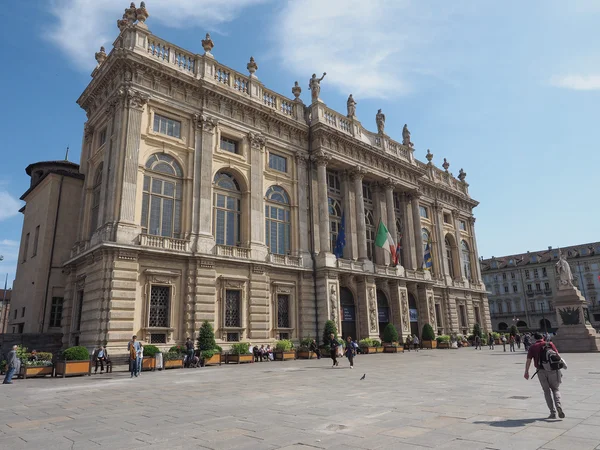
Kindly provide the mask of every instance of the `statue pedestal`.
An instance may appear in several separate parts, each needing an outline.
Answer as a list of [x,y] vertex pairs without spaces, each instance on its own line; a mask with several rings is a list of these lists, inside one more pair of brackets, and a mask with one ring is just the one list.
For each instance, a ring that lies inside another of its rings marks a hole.
[[557,334],[552,340],[560,353],[587,352],[600,352],[600,336],[590,324],[585,321],[584,309],[588,307],[585,299],[576,287],[569,285],[559,285],[558,291],[554,301],[554,305],[556,312],[559,328]]

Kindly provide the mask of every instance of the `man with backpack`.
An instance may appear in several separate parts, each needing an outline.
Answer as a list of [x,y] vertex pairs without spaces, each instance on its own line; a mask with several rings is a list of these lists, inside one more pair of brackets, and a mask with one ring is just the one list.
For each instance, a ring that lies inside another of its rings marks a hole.
[[534,336],[536,343],[531,346],[528,351],[524,379],[530,379],[529,370],[532,360],[537,370],[533,377],[537,374],[544,393],[545,399],[550,411],[549,419],[556,419],[556,412],[561,420],[565,415],[562,408],[559,387],[562,377],[560,369],[567,368],[553,343],[544,341],[542,334],[536,333]]

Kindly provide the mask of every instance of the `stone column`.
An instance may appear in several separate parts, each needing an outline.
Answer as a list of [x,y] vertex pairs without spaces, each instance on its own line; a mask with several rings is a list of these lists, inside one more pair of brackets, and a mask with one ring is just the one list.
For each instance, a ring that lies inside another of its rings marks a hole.
[[[444,232],[443,223],[444,225],[443,216],[443,208],[439,205],[435,205],[434,207],[436,223],[435,224],[434,231],[438,244],[436,247],[437,258],[439,259],[440,263],[439,265],[441,273],[437,274],[441,278],[448,277],[450,273],[450,269],[448,266],[448,262],[446,256],[446,249]],[[446,279],[447,283],[451,285],[451,279]]]
[[367,255],[366,224],[365,218],[364,203],[362,184],[362,181],[365,174],[365,170],[359,167],[353,171],[350,175],[354,185],[355,196],[357,231],[358,257],[359,261],[364,261],[368,260]]
[[452,210],[452,214],[455,230],[455,236],[457,248],[457,255],[460,269],[456,276],[459,277],[462,281],[466,281],[466,276],[463,265],[462,260],[462,254],[461,245],[462,237],[460,231],[459,211],[455,209],[456,210]]
[[[384,217],[386,214],[382,207],[382,201],[384,201],[384,194],[379,186],[375,183],[373,183],[371,189],[373,197],[373,214],[375,223],[376,233],[381,219],[384,223],[387,221],[387,217]],[[373,263],[375,264],[386,265],[387,263],[386,258],[389,254],[382,248],[375,246],[373,256]]]
[[410,198],[407,193],[403,193],[401,197],[401,202],[403,225],[403,237],[402,235],[403,242],[402,249],[404,262],[407,268],[413,270],[417,268],[415,251],[414,248],[415,242],[413,234],[414,234],[414,230],[411,209],[411,205],[409,204]]
[[252,259],[262,260],[266,259],[268,252],[268,248],[265,243],[265,232],[264,219],[265,221],[264,197],[265,193],[263,183],[264,156],[266,141],[264,136],[252,132],[248,134],[248,140],[250,145],[251,159],[250,202],[250,246],[252,250]]
[[359,333],[361,338],[370,337],[370,338],[379,339],[377,302],[376,297],[376,288],[373,277],[364,277],[357,280],[357,302],[359,315],[360,319],[359,324]]
[[123,164],[123,173],[121,187],[121,198],[119,210],[119,224],[117,234],[117,241],[123,243],[133,244],[139,233],[140,227],[135,217],[137,188],[137,183],[139,160],[139,150],[141,138],[141,124],[144,107],[148,100],[148,96],[138,91],[130,89],[125,92],[124,96],[126,103],[126,121],[127,119]]
[[318,193],[319,229],[319,234],[320,254],[331,253],[330,236],[328,193],[326,170],[326,166],[330,158],[330,157],[321,152],[314,156],[317,166]]
[[355,203],[351,180],[348,173],[344,172],[341,176],[342,198],[342,206],[345,219],[345,235],[346,243],[344,251],[344,258],[351,259],[357,259],[357,242],[355,222]]
[[[387,228],[397,247],[397,233],[395,213],[394,207],[393,192],[396,184],[390,177],[384,184],[386,206],[387,218]],[[390,261],[390,266],[395,262]],[[400,259],[398,256],[398,260]]]
[[[93,140],[94,128],[86,122],[84,128],[84,135],[82,145],[82,152],[80,162],[80,173],[86,175],[86,179],[83,184],[84,189],[82,189],[80,204],[80,211],[79,215],[80,219],[78,229],[78,241],[87,241],[90,237],[89,233],[90,213],[89,215],[90,206],[89,202],[91,198],[89,194],[90,190],[91,175],[89,169],[89,159],[91,152],[91,145]],[[89,220],[85,220],[86,216]]]
[[305,156],[297,154],[296,157],[297,183],[298,207],[298,216],[297,221],[298,225],[294,232],[297,233],[298,239],[298,244],[297,253],[304,258],[303,259],[305,266],[310,262],[309,242],[308,211],[308,204],[307,197],[308,193],[307,176],[307,160]]
[[194,117],[195,131],[194,174],[192,208],[193,212],[192,219],[192,231],[193,237],[192,247],[198,253],[212,253],[215,241],[212,232],[212,186],[213,180],[212,165],[215,129],[218,122],[215,118],[197,113]]
[[421,220],[419,208],[420,196],[421,196],[419,192],[415,192],[411,194],[411,205],[413,222],[414,238],[414,244],[416,260],[417,269],[424,268],[424,249],[423,245]]
[[476,217],[470,217],[468,222],[470,230],[471,242],[471,246],[472,258],[475,262],[475,270],[472,269],[474,279],[473,284],[481,285],[482,283],[481,267],[480,264],[478,251],[477,246],[477,242],[475,232],[475,227]]
[[393,303],[392,312],[393,323],[396,327],[399,334],[399,338],[401,343],[405,340],[407,335],[410,334],[410,321],[408,303],[408,295],[405,283],[397,281],[390,281],[391,302]]

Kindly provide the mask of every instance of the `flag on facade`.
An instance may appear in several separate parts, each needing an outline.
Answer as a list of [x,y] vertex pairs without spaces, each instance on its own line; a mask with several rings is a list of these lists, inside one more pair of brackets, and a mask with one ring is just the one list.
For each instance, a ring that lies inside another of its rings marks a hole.
[[424,259],[424,263],[425,269],[429,269],[428,270],[432,268],[432,260],[431,253],[430,244],[428,241],[425,250]]
[[342,215],[341,222],[336,241],[334,251],[334,255],[338,258],[343,258],[343,251],[346,244],[345,237],[345,214],[343,211]]
[[397,243],[395,256],[394,260],[394,264],[397,265],[398,265],[400,261],[401,249],[401,242],[402,236],[400,236],[399,239],[400,239],[398,243]]
[[385,250],[390,252],[392,261],[396,261],[396,246],[390,233],[381,220],[380,220],[378,229],[375,241],[375,245]]

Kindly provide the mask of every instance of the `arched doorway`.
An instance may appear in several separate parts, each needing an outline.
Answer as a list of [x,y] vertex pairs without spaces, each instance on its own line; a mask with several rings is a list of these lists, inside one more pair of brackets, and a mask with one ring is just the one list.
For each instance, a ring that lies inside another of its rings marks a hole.
[[353,293],[347,287],[341,287],[340,292],[340,300],[342,316],[342,325],[341,336],[345,340],[349,335],[354,339],[358,339],[356,331],[356,310]]
[[383,335],[383,331],[387,325],[390,321],[390,310],[389,303],[387,297],[383,291],[378,288],[376,292],[377,296],[378,317],[379,327],[379,334],[381,338]]
[[519,328],[527,328],[527,323],[525,321],[519,320],[516,325]]
[[409,308],[410,323],[411,335],[415,335],[420,336],[418,324],[418,312],[417,303],[415,298],[413,294],[409,292],[408,294]]
[[508,325],[506,323],[502,322],[501,321],[498,325],[499,332],[500,331],[506,331],[508,329]]
[[540,322],[540,329],[544,332],[550,331],[551,327],[551,324],[549,320],[547,319],[541,319]]

